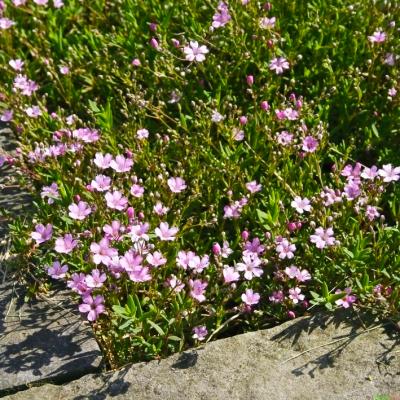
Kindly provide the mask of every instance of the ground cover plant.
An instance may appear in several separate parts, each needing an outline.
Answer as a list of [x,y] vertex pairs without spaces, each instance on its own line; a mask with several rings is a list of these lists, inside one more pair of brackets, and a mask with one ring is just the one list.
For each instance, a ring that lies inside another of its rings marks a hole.
[[398,83],[400,50],[399,27],[400,5],[395,1],[301,0],[264,3],[253,0],[210,1],[206,0],[132,1],[0,0],[1,122],[11,125],[21,144],[14,154],[1,154],[1,162],[13,165],[20,174],[20,182],[37,194],[33,213],[11,223],[16,273],[24,276],[31,290],[44,290],[59,280],[67,284],[81,312],[92,325],[111,368],[133,361],[154,359],[218,337],[264,327],[322,308],[359,307],[376,309],[382,315],[398,316],[400,297],[400,234],[399,230],[400,126]]

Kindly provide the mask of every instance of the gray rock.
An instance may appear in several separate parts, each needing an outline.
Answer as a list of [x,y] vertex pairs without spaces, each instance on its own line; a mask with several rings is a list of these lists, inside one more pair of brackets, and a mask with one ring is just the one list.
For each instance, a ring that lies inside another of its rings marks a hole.
[[[0,210],[4,211],[8,214],[5,216],[0,214],[0,242],[6,237],[8,232],[7,225],[17,216],[26,216],[31,206],[31,198],[30,194],[16,183],[16,179],[15,171],[7,165],[4,165],[0,167]],[[0,121],[0,154],[3,152],[13,152],[17,145],[16,139],[11,129],[6,126],[8,125]],[[0,243],[0,252],[2,252],[2,247]],[[2,280],[0,275],[0,277],[0,283]]]
[[392,325],[377,325],[365,316],[360,317],[350,313],[332,315],[323,315],[295,320],[271,329],[240,335],[210,343],[196,349],[175,355],[160,362],[156,361],[129,366],[113,373],[90,375],[62,386],[48,385],[27,390],[8,397],[9,400],[56,399],[71,400],[96,399],[181,400],[234,400],[250,399],[254,400],[323,399],[372,399],[374,395],[385,394],[400,397],[400,377],[399,350],[395,348],[399,341],[399,335]]
[[62,291],[57,291],[51,294],[51,297],[28,303],[24,303],[22,290],[17,290],[9,284],[0,286],[0,395],[11,389],[20,388],[32,383],[45,380],[60,381],[66,381],[80,377],[84,374],[98,370],[101,360],[101,353],[92,333],[90,326],[82,320],[76,308],[76,304],[72,304],[69,295]]

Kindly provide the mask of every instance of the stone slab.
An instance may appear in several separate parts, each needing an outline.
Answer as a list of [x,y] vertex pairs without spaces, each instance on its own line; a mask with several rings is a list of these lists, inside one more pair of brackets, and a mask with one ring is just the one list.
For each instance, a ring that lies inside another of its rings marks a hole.
[[[15,179],[15,172],[10,166],[6,165],[0,166],[0,209],[5,211],[10,215],[7,217],[0,215],[0,252],[1,250],[1,242],[6,236],[8,231],[7,227],[8,223],[12,221],[13,217],[27,215],[31,207],[31,197],[29,193],[18,185]],[[17,145],[16,139],[11,129],[4,123],[0,121],[0,154],[1,150],[12,153],[15,149]]]
[[55,291],[49,297],[24,304],[23,291],[10,284],[0,285],[0,395],[12,390],[23,388],[32,383],[48,380],[64,382],[98,370],[101,360],[101,354],[90,327],[81,317],[77,309],[76,304],[72,304],[70,295],[62,290]]
[[133,365],[112,373],[88,375],[62,386],[50,385],[33,388],[5,398],[9,400],[52,400],[56,399],[71,400],[95,399],[172,400],[270,400],[307,400],[372,399],[376,395],[390,395],[394,399],[400,398],[400,346],[396,347],[400,342],[399,333],[393,325],[377,325],[368,318],[350,313],[332,315],[323,315],[295,320],[274,328],[215,341],[199,348],[172,356],[164,360]]

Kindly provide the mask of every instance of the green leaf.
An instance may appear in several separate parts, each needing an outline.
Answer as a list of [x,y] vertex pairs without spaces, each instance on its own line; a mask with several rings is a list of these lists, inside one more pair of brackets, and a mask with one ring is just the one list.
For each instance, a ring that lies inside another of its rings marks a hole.
[[147,321],[160,335],[165,336],[165,332],[163,331],[161,327],[152,321],[151,320],[147,320]]
[[130,311],[131,316],[133,317],[137,316],[136,315],[137,308],[133,299],[131,295],[128,295],[127,298],[127,305]]
[[182,338],[172,335],[170,336],[168,336],[168,340],[175,341],[179,342],[182,341]]
[[119,305],[113,305],[112,307],[113,311],[117,313],[118,314],[125,314],[126,312],[125,308]]

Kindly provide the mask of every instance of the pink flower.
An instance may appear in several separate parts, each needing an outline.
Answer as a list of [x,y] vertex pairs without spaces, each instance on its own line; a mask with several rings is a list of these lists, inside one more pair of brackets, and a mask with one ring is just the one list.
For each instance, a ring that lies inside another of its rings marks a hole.
[[172,241],[176,239],[175,236],[178,232],[178,228],[174,227],[169,228],[169,224],[165,222],[161,222],[158,228],[155,229],[155,233],[158,238],[163,241]]
[[[335,301],[335,305],[336,304],[343,307],[343,308],[347,308],[351,307],[353,303],[357,300],[356,296],[355,296],[351,294],[351,289],[349,288],[347,288],[343,291],[346,293],[344,297]],[[340,289],[335,291],[336,294],[343,293]]]
[[72,134],[73,137],[85,143],[91,143],[95,142],[99,140],[100,136],[97,130],[88,128],[80,128],[73,131]]
[[237,272],[235,268],[230,266],[225,266],[223,270],[224,283],[228,284],[239,280],[240,276],[239,272]]
[[216,110],[213,110],[212,113],[211,117],[211,121],[215,123],[219,123],[223,121],[225,118],[225,116],[221,114]]
[[133,59],[131,63],[132,65],[137,67],[141,65],[141,61],[137,58]]
[[163,205],[159,200],[155,205],[154,204],[153,211],[159,216],[161,216],[166,215],[166,214],[169,210],[169,208],[164,206]]
[[304,300],[305,296],[302,294],[301,293],[301,289],[298,287],[294,287],[296,288],[290,288],[289,291],[289,297],[292,301],[295,305],[296,304],[300,301]]
[[51,267],[47,268],[47,273],[51,278],[56,279],[61,279],[65,277],[67,272],[68,272],[68,266],[66,265],[61,265],[60,262],[56,261],[55,261]]
[[282,290],[278,290],[280,291],[275,291],[269,296],[269,300],[273,303],[277,304],[278,303],[282,303],[284,299],[284,294]]
[[328,228],[325,230],[321,227],[320,227],[315,230],[315,234],[310,236],[310,241],[315,244],[317,248],[322,249],[326,247],[327,246],[333,246],[335,243],[335,239],[333,235],[334,233],[332,228]]
[[345,185],[344,190],[344,194],[348,199],[349,200],[353,200],[360,196],[361,192],[360,187],[355,181],[351,181],[351,180]]
[[115,192],[107,192],[105,195],[105,199],[107,203],[107,207],[121,211],[125,209],[126,208],[128,203],[128,199],[122,195],[122,193],[118,191],[113,191]]
[[7,18],[3,17],[4,18],[0,18],[0,29],[4,30],[8,29],[14,25],[15,25],[15,22]]
[[278,143],[284,146],[290,145],[292,143],[294,135],[290,133],[287,131],[284,131],[277,133],[276,139]]
[[17,7],[22,6],[20,5],[25,5],[27,0],[12,0],[13,5]]
[[253,255],[247,254],[249,255],[243,255],[242,260],[244,262],[238,263],[237,263],[236,267],[238,271],[244,271],[244,278],[247,280],[252,280],[254,276],[255,277],[259,277],[263,274],[263,270],[259,267],[262,263],[262,262],[258,257],[257,255]]
[[196,255],[194,252],[190,251],[179,251],[177,256],[176,258],[176,262],[178,266],[186,270],[188,267],[190,262]]
[[204,340],[208,333],[208,331],[206,327],[204,326],[195,326],[192,331],[193,333],[192,338],[202,341]]
[[375,166],[370,167],[372,168],[365,167],[360,175],[364,179],[373,181],[378,175],[378,168]]
[[91,209],[87,203],[83,201],[79,201],[78,204],[73,203],[68,207],[69,211],[69,216],[73,219],[79,220],[83,220],[91,213]]
[[208,334],[207,328],[203,325],[199,326],[195,326],[193,329],[193,334],[192,338],[195,339],[196,339],[200,342],[205,339]]
[[396,58],[394,54],[392,53],[387,53],[385,57],[384,62],[385,64],[390,66],[394,66],[396,62]]
[[127,272],[131,281],[136,282],[145,282],[151,280],[152,278],[150,274],[149,269],[148,267],[143,267],[142,265],[138,265],[138,266],[131,267],[133,268]]
[[130,251],[125,252],[124,256],[120,258],[120,264],[123,269],[128,273],[134,271],[136,267],[141,267],[142,261],[143,261],[143,257],[139,254],[132,250],[128,250]]
[[88,320],[92,322],[96,320],[100,314],[105,313],[104,299],[102,295],[98,295],[94,298],[90,295],[88,295],[83,298],[83,304],[79,305],[79,311],[82,313],[88,313],[87,318]]
[[127,158],[122,155],[117,155],[114,161],[113,159],[110,163],[110,167],[115,170],[115,171],[120,173],[124,172],[128,172],[130,171],[132,166],[133,166],[133,161],[131,158]]
[[50,186],[43,186],[41,193],[41,196],[43,199],[47,197],[48,199],[47,203],[49,204],[53,204],[55,199],[59,199],[60,197],[60,195],[58,191],[58,187],[57,183],[53,182]]
[[70,74],[69,73],[70,71],[68,66],[60,66],[59,69],[60,73],[64,75]]
[[260,295],[252,290],[253,289],[246,289],[245,294],[244,292],[241,296],[242,301],[247,305],[250,306],[258,304],[260,299]]
[[134,197],[138,198],[142,197],[144,193],[144,189],[141,185],[137,184],[133,184],[131,187],[130,191],[131,193]]
[[397,90],[393,87],[388,90],[388,94],[391,98],[392,97],[396,96],[397,92]]
[[24,64],[24,62],[20,59],[11,59],[9,62],[9,64],[14,70],[19,72],[22,71]]
[[80,295],[84,295],[84,294],[89,292],[90,290],[87,286],[85,281],[86,277],[87,276],[83,273],[74,273],[69,281],[67,281],[67,286]]
[[238,141],[242,141],[244,138],[244,131],[237,128],[233,128],[232,132],[232,136],[233,140]]
[[253,194],[258,192],[261,191],[262,187],[262,185],[257,183],[256,181],[252,181],[245,184],[246,188],[249,192]]
[[19,89],[23,95],[27,96],[31,96],[38,88],[38,86],[34,81],[30,80],[24,75],[18,74],[15,78],[13,84],[14,90]]
[[48,4],[48,0],[33,0],[35,4],[36,3],[38,5],[46,6]]
[[336,191],[327,187],[325,187],[323,193],[322,191],[320,195],[324,200],[323,204],[327,207],[335,203],[342,202],[342,198],[340,195],[340,191]]
[[377,208],[373,206],[367,205],[366,210],[366,215],[369,221],[372,221],[376,218],[380,216],[380,214],[377,209]]
[[26,114],[30,117],[32,118],[36,118],[42,115],[42,112],[38,106],[33,106],[25,109]]
[[190,41],[190,45],[189,46],[185,46],[183,50],[185,54],[185,58],[186,60],[191,62],[195,61],[197,62],[201,62],[205,60],[205,56],[209,51],[205,45],[203,45],[199,47],[199,45],[197,41]]
[[265,249],[265,247],[260,243],[260,239],[257,237],[250,241],[246,241],[245,246],[244,245],[245,250],[243,252],[244,255],[260,255],[264,253]]
[[172,275],[166,280],[165,285],[165,286],[170,287],[173,291],[173,292],[177,293],[181,292],[184,289],[185,285],[174,275]]
[[400,178],[400,167],[394,167],[390,164],[385,164],[387,165],[383,165],[382,169],[378,169],[378,173],[383,179],[383,181],[388,183],[394,181],[398,181]]
[[221,251],[221,256],[224,258],[228,258],[233,252],[233,250],[229,247],[229,243],[226,241],[224,241],[223,244]]
[[305,269],[301,270],[297,267],[293,265],[285,268],[285,274],[291,279],[295,279],[299,282],[304,282],[311,279],[311,274]]
[[228,6],[222,1],[220,1],[219,6],[218,4],[217,10],[213,17],[212,27],[215,28],[219,28],[225,26],[231,19],[231,15],[230,17]]
[[102,263],[107,266],[111,261],[111,258],[118,255],[118,251],[115,248],[109,247],[109,241],[107,238],[103,238],[99,243],[94,243],[96,242],[91,243],[90,248],[91,251],[93,255],[93,262],[97,265]]
[[5,111],[1,114],[0,119],[3,122],[10,122],[13,118],[13,111],[11,110],[3,110]]
[[295,245],[290,243],[287,239],[283,238],[278,242],[277,240],[277,243],[276,250],[280,259],[292,259],[294,256],[294,251],[296,250],[296,246]]
[[149,253],[146,258],[146,261],[151,265],[154,267],[158,267],[166,264],[167,260],[160,252],[156,251],[153,254]]
[[281,74],[285,71],[283,70],[289,69],[289,65],[288,61],[284,58],[283,57],[280,57],[272,59],[269,65],[270,70],[276,71],[274,72],[277,74]]
[[196,255],[189,260],[188,266],[197,273],[201,273],[203,270],[209,266],[209,257],[210,256],[206,255],[201,258],[200,257]]
[[208,285],[207,281],[202,281],[199,279],[194,280],[190,279],[189,281],[189,285],[191,289],[190,294],[191,297],[195,299],[199,302],[202,302],[206,300],[206,298],[204,294],[205,290]]
[[111,225],[107,224],[103,227],[103,231],[105,235],[108,240],[114,240],[118,241],[122,239],[121,238],[120,232],[123,231],[123,227],[121,227],[121,223],[119,221],[115,220],[111,222]]
[[187,186],[184,180],[180,177],[171,177],[173,178],[169,178],[167,182],[170,189],[173,193],[179,193],[186,189],[188,187]]
[[226,219],[236,219],[240,217],[242,211],[243,205],[238,201],[236,201],[232,204],[224,206],[224,216],[222,216]]
[[143,128],[138,130],[136,135],[138,139],[142,140],[147,139],[149,135],[149,131],[148,130]]
[[93,269],[90,274],[86,275],[85,281],[86,285],[90,288],[98,288],[102,287],[107,278],[105,273],[101,273],[101,271],[97,269]]
[[276,18],[274,17],[269,18],[265,17],[259,20],[259,25],[261,29],[269,29],[274,28],[276,20]]
[[74,240],[72,235],[70,234],[65,234],[64,237],[60,237],[56,239],[55,244],[55,251],[59,253],[68,254],[72,252],[73,250],[77,245],[78,244],[76,240]]
[[381,43],[385,42],[386,38],[386,33],[378,30],[379,31],[374,32],[372,36],[368,36],[369,41],[372,43]]
[[101,192],[109,190],[111,187],[111,178],[107,176],[100,174],[101,175],[97,175],[94,180],[92,180],[91,184],[90,184],[92,188],[93,189],[99,192]]
[[148,223],[147,222],[145,223],[141,223],[134,225],[133,224],[130,228],[130,236],[133,243],[137,242],[140,240],[148,241],[149,237],[147,233],[150,227]]
[[105,169],[109,167],[113,159],[112,155],[107,153],[108,154],[103,155],[102,153],[96,153],[95,156],[94,162],[96,165],[97,166],[102,169]]
[[307,198],[303,198],[303,200],[300,196],[296,196],[292,202],[291,201],[291,206],[296,209],[296,210],[299,214],[303,214],[304,211],[310,212],[311,211],[311,207],[310,202]]
[[31,233],[31,238],[35,240],[37,244],[40,244],[45,242],[51,239],[52,235],[52,228],[53,230],[52,224],[47,224],[45,227],[43,224],[39,224],[35,226],[35,231]]
[[302,147],[302,151],[310,153],[315,152],[318,147],[319,141],[311,136],[306,136],[303,140]]

